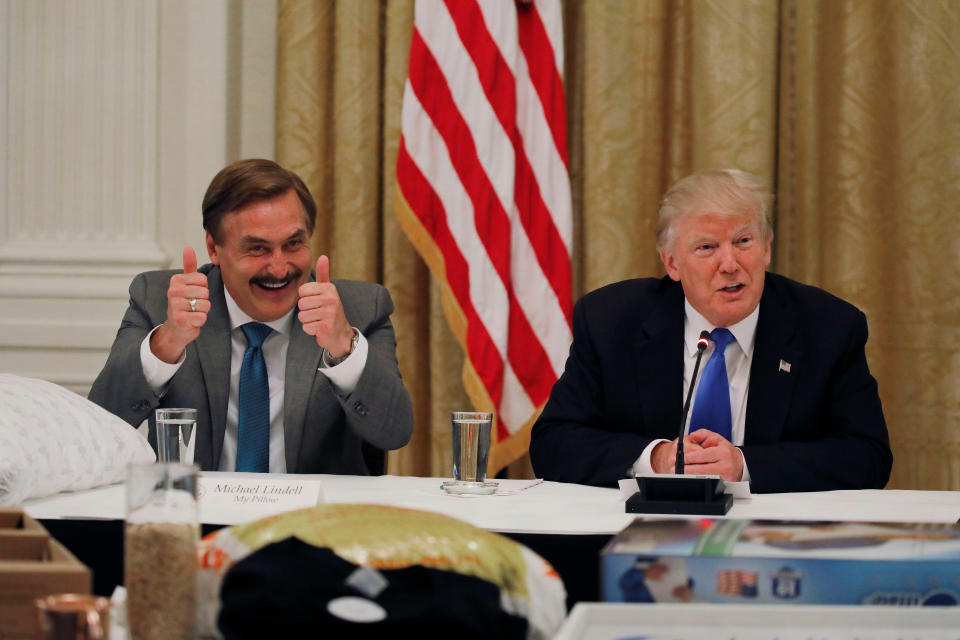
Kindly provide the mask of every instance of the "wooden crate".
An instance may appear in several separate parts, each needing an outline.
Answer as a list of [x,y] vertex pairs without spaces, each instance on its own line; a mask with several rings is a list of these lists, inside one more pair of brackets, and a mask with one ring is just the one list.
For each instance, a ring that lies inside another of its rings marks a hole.
[[43,527],[19,508],[0,508],[0,637],[4,640],[33,639],[36,633],[34,598],[55,593],[72,593],[89,594],[91,590],[91,571],[81,563],[65,548],[49,535]]

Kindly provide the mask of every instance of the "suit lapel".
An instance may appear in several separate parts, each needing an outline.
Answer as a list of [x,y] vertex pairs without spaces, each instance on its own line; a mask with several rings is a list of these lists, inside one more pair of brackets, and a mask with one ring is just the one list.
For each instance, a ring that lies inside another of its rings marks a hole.
[[780,293],[776,277],[767,273],[764,291],[761,301],[752,362],[745,430],[745,444],[756,444],[778,441],[786,420],[797,374],[796,367],[802,366],[803,345],[795,324],[793,311],[788,300]]
[[682,408],[683,350],[683,295],[680,285],[664,279],[665,292],[660,303],[643,322],[639,336],[632,345],[637,384],[635,390],[640,400],[643,420],[648,433],[655,434],[672,439],[677,434]]
[[[317,374],[322,352],[314,337],[305,333],[298,318],[294,316],[291,329],[286,362],[284,394],[284,442],[287,473],[297,473],[298,455],[301,449],[304,432],[304,426],[307,405],[312,395],[311,390],[314,384],[331,386],[325,375]],[[332,398],[333,394],[321,394]]]
[[[208,274],[208,285],[211,307],[206,323],[195,342],[201,370],[206,388],[210,411],[210,440],[207,445],[212,453],[212,470],[218,469],[224,439],[230,382],[231,348],[231,329],[229,315],[226,305],[219,268],[214,267]],[[198,447],[202,444],[198,441]]]

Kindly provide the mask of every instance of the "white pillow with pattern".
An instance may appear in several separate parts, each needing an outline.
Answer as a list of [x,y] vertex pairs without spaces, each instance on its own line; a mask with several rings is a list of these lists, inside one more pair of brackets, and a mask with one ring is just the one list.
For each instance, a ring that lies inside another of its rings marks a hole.
[[76,491],[124,481],[127,463],[156,461],[155,453],[147,442],[132,426],[90,401],[54,383],[10,374],[0,374],[0,505],[14,505],[30,498],[44,497],[63,491]]

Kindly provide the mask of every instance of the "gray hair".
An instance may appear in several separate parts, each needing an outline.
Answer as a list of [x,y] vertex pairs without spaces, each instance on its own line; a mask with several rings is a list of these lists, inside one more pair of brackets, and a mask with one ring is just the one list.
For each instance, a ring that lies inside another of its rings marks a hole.
[[666,192],[659,204],[656,232],[656,245],[658,250],[667,250],[673,243],[673,224],[681,218],[699,209],[722,215],[737,215],[752,214],[757,217],[765,241],[770,242],[773,237],[773,229],[769,218],[773,195],[759,177],[737,169],[712,169],[692,174],[674,183]]

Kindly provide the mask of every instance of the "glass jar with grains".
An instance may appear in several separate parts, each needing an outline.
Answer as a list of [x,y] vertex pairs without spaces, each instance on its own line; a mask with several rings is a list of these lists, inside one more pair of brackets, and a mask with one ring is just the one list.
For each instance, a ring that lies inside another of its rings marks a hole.
[[177,463],[131,464],[128,470],[126,492],[127,498],[124,543],[124,569],[127,594],[126,606],[129,637],[133,640],[185,640],[194,636],[196,625],[196,549],[199,533],[197,495],[197,465]]

